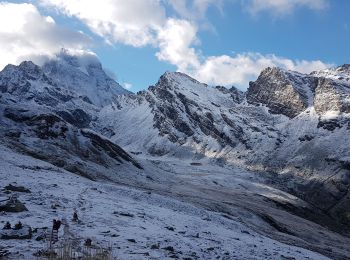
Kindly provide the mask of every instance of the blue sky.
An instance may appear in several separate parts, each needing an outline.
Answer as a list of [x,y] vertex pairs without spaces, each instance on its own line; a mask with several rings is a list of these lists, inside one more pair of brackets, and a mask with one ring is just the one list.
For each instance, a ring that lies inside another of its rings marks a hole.
[[342,0],[203,0],[91,0],[87,6],[87,1],[75,0],[34,0],[32,1],[7,1],[16,5],[1,2],[0,13],[12,13],[0,24],[19,23],[10,19],[21,16],[23,23],[13,28],[0,28],[0,37],[11,41],[3,40],[0,46],[5,52],[0,65],[7,63],[17,63],[26,58],[53,54],[62,47],[96,53],[105,68],[116,76],[117,81],[129,87],[135,92],[155,83],[161,74],[167,71],[182,71],[208,84],[229,86],[235,85],[244,90],[248,85],[249,80],[254,80],[265,66],[278,66],[306,73],[331,66],[349,63],[350,29],[350,1]]

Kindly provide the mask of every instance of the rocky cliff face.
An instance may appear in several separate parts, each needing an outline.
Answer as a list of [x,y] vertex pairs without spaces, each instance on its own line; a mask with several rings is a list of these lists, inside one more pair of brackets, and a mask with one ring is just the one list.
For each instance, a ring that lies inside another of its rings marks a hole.
[[[154,122],[154,126],[159,129],[161,135],[168,135],[170,141],[174,142],[185,143],[188,137],[200,138],[199,135],[209,136],[217,141],[224,146],[229,144],[234,147],[235,143],[234,138],[230,138],[227,133],[218,128],[215,121],[218,120],[222,121],[226,119],[225,114],[219,114],[217,110],[222,106],[235,106],[241,98],[235,89],[228,90],[218,89],[214,89],[191,78],[186,75],[179,73],[167,73],[163,75],[155,86],[150,88],[148,93],[145,96],[150,103],[155,113]],[[176,132],[169,131],[173,128]],[[206,93],[205,97],[202,93]]]
[[328,69],[321,71],[316,71],[310,74],[319,78],[318,84],[316,89],[315,100],[314,105],[317,112],[321,115],[331,111],[339,113],[349,113],[350,109],[350,92],[349,94],[350,86],[350,64],[346,64],[336,68]]
[[268,68],[262,71],[256,82],[251,82],[246,95],[248,102],[255,105],[261,104],[267,106],[272,113],[283,114],[291,118],[296,116],[305,110],[310,107],[314,107],[317,113],[320,115],[330,112],[349,113],[349,103],[350,98],[349,94],[350,86],[350,65],[347,64],[336,68],[313,72],[309,75],[306,75],[294,72],[282,70],[277,68]]
[[312,73],[307,75],[291,72],[282,71],[278,69],[267,69],[262,72],[257,81],[251,83],[247,95],[248,102],[252,104],[263,104],[273,113],[286,114],[290,119],[278,125],[281,143],[265,156],[260,156],[258,151],[249,158],[250,165],[263,165],[265,170],[281,173],[280,177],[286,177],[290,191],[313,203],[342,221],[348,222],[346,215],[349,209],[348,195],[350,172],[342,161],[348,161],[349,152],[346,147],[350,144],[341,137],[349,133],[349,100],[350,96],[349,79],[349,66],[345,65],[340,67]]
[[272,113],[285,115],[291,118],[294,117],[306,109],[312,101],[312,96],[317,83],[317,79],[311,76],[303,75],[298,73],[287,71],[277,68],[268,68],[263,71],[255,82],[250,82],[246,97],[248,102],[252,104],[262,104],[267,106]]
[[328,78],[320,78],[316,89],[314,105],[316,111],[320,114],[324,114],[328,112],[332,111],[340,113],[350,113],[350,85],[335,81]]

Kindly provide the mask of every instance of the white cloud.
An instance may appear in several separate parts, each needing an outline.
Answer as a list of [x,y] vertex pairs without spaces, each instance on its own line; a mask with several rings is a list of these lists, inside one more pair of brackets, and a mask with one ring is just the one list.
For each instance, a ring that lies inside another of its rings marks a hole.
[[130,83],[124,82],[126,83],[123,83],[124,88],[128,90],[129,90],[134,86]]
[[[205,16],[207,9],[212,5],[220,6],[224,0],[141,0],[101,0],[97,1],[69,0],[40,0],[44,5],[53,7],[69,16],[73,16],[79,19],[89,27],[91,31],[104,38],[111,43],[121,43],[137,47],[150,45],[158,49],[156,55],[159,60],[175,65],[179,71],[185,72],[203,82],[214,85],[236,85],[243,89],[247,87],[250,80],[254,80],[265,67],[272,66],[277,66],[287,69],[303,72],[310,72],[317,69],[323,69],[330,66],[319,61],[295,61],[273,55],[262,55],[258,53],[245,53],[234,56],[223,55],[219,56],[204,57],[196,48],[200,43],[197,36],[201,21]],[[274,10],[281,13],[288,12],[298,6],[304,6],[314,9],[323,9],[327,0],[251,0],[246,0],[252,13],[268,10]],[[169,3],[181,18],[175,18],[167,17],[165,10],[165,3]]]
[[206,18],[206,13],[208,9],[210,6],[214,6],[221,10],[224,2],[224,0],[168,0],[169,3],[177,13],[178,14],[183,18],[185,18],[191,20],[202,20]]
[[172,64],[177,66],[181,70],[185,70],[188,68],[195,67],[199,66],[199,62],[196,51],[191,45],[197,41],[196,33],[197,35],[197,29],[194,25],[189,22],[185,20],[169,19],[165,27],[160,30],[158,35],[159,47],[160,51],[156,55],[159,60],[170,62]]
[[163,25],[166,21],[165,9],[159,0],[101,0],[97,1],[73,0],[38,0],[44,5],[48,7],[53,7],[69,16],[73,16],[79,19],[88,26],[91,31],[104,38],[110,43],[117,42],[122,43],[136,47],[141,47],[150,44],[155,44],[157,32]]
[[223,7],[226,0],[166,0],[167,2],[181,19],[184,19],[190,21],[202,30],[210,31],[214,33],[216,32],[215,27],[211,23],[206,15],[209,8],[214,7],[223,15]]
[[255,80],[262,70],[267,67],[280,67],[289,70],[298,71],[304,73],[309,73],[313,71],[327,68],[334,65],[332,64],[326,64],[320,61],[308,61],[304,60],[298,61],[299,60],[294,61],[289,59],[272,55],[264,55],[257,53],[243,53],[232,57],[227,55],[219,56],[214,56],[206,58],[198,67],[188,69],[184,72],[189,74],[199,80],[208,84],[229,86],[234,85],[238,86],[240,89],[245,90],[248,86],[249,81]]
[[300,7],[304,7],[308,8],[312,10],[321,10],[325,9],[328,5],[328,0],[246,0],[243,4],[247,9],[250,13],[254,15],[260,12],[269,11],[275,16],[279,16],[292,13],[296,8]]
[[51,16],[42,16],[39,12],[36,7],[30,4],[18,4],[2,2],[0,6],[0,70],[9,63],[16,64],[26,59],[29,59],[39,63],[45,56],[50,56],[57,52],[63,47],[70,49],[82,49],[86,47],[90,44],[90,38],[82,33],[74,31],[58,26]]
[[[94,1],[72,0],[39,0],[46,6],[54,7],[59,11],[69,16],[73,16],[79,19],[84,23],[95,33],[103,37],[111,43],[121,43],[137,47],[141,47],[147,45],[152,45],[160,50],[155,55],[161,60],[176,65],[179,69],[183,69],[199,65],[197,54],[192,46],[194,43],[198,43],[197,36],[197,26],[188,20],[182,19],[178,19],[166,17],[164,3],[159,0],[104,0]],[[202,11],[203,13],[214,0],[194,0],[194,4]]]

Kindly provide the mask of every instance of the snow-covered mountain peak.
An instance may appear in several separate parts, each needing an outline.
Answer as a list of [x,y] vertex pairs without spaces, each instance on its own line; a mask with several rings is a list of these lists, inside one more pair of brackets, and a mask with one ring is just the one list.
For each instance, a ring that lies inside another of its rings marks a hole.
[[35,64],[31,61],[24,61],[17,67],[21,70],[32,74],[38,74],[42,72],[41,68],[37,65]]
[[42,77],[43,73],[42,69],[31,61],[24,61],[17,66],[15,65],[8,64],[1,72],[2,75],[7,77],[11,77],[13,81],[14,80],[20,78],[25,78],[28,80],[36,80]]
[[334,80],[343,84],[350,85],[350,64],[344,64],[344,65],[333,68],[317,71],[311,73],[312,76],[329,78],[330,79]]
[[190,82],[193,83],[197,84],[201,84],[201,83],[188,75],[184,73],[180,72],[172,72],[166,71],[161,77],[161,78],[165,78],[171,81],[173,81],[179,84],[185,84]]
[[[48,60],[41,67],[30,61],[23,61],[19,66],[11,65],[7,65],[0,73],[0,78],[1,92],[17,93],[18,99],[29,98],[33,98],[38,99],[38,93],[48,92],[50,93],[59,92],[72,97],[83,98],[84,102],[92,103],[94,106],[102,107],[113,103],[119,95],[128,94],[132,93],[123,88],[115,81],[107,75],[103,69],[101,64],[95,55],[90,53],[79,53],[75,55],[65,50],[63,50],[54,57]],[[44,97],[46,104],[53,104],[46,102],[48,98]]]
[[203,84],[192,78],[186,74],[179,72],[169,72],[167,71],[161,76],[155,86],[155,88],[184,90],[192,91],[198,88],[201,90],[208,85]]
[[292,84],[294,81],[298,81],[300,78],[304,78],[307,76],[304,74],[296,71],[288,70],[283,68],[277,67],[267,67],[261,72],[260,76],[271,77],[275,78],[277,80],[289,80]]
[[178,101],[185,102],[185,100],[191,100],[199,103],[205,106],[209,103],[222,104],[241,103],[244,98],[244,93],[233,87],[229,89],[221,86],[209,86],[206,84],[202,83],[183,73],[179,72],[167,72],[163,74],[155,85],[150,87],[148,91],[143,93],[147,95],[151,94],[157,100],[162,102],[163,101],[172,103]]
[[91,102],[95,105],[101,107],[108,105],[114,102],[114,101],[118,95],[129,94],[132,93],[125,89],[110,77],[107,74],[103,69],[101,64],[95,55],[90,53],[83,53],[73,54],[63,49],[56,57],[46,62],[43,66],[44,72],[60,86],[78,93],[79,95],[88,97]]
[[261,75],[278,77],[282,78],[286,76],[293,71],[288,70],[278,67],[268,67],[264,69],[263,69],[260,74]]
[[10,93],[14,95],[11,99],[12,101],[15,95],[18,100],[29,98],[28,101],[34,97],[34,93],[42,92],[44,88],[45,88],[51,85],[53,89],[55,84],[54,84],[50,78],[43,72],[42,68],[30,61],[24,61],[19,65],[7,65],[0,73],[0,89],[2,93]]
[[155,86],[151,86],[148,90],[161,99],[167,99],[171,96],[177,93],[181,93],[183,95],[191,98],[192,97],[202,98],[206,96],[202,94],[213,91],[215,92],[215,88],[209,87],[205,84],[201,83],[187,75],[183,73],[179,72],[165,72],[159,79]]
[[274,74],[283,72],[287,71],[283,69],[278,67],[267,67],[261,71],[261,74]]
[[336,68],[336,71],[347,73],[349,73],[350,75],[350,64],[345,64]]

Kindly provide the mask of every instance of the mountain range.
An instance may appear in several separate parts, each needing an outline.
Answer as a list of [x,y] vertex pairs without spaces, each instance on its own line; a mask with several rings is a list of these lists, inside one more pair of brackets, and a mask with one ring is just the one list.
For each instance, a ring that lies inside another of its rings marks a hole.
[[[201,83],[187,75],[179,72],[165,72],[155,85],[135,94],[123,88],[105,72],[101,64],[94,55],[74,56],[63,50],[60,54],[39,66],[30,61],[24,61],[18,66],[8,65],[0,73],[0,127],[1,145],[14,152],[44,161],[64,170],[94,181],[105,181],[174,196],[185,196],[190,189],[207,199],[218,195],[205,190],[193,188],[191,182],[202,182],[200,174],[189,182],[177,182],[178,168],[185,174],[188,169],[210,168],[212,173],[224,171],[226,179],[231,169],[241,169],[241,173],[250,172],[263,184],[293,196],[295,205],[286,199],[264,196],[265,192],[253,192],[259,185],[247,189],[247,201],[239,197],[242,193],[237,193],[237,201],[231,199],[235,207],[248,209],[243,205],[253,197],[250,211],[283,234],[270,234],[274,239],[306,248],[301,239],[307,240],[307,248],[338,259],[345,259],[350,252],[346,245],[350,235],[350,141],[348,137],[350,133],[350,65],[304,74],[277,68],[267,68],[262,71],[256,81],[250,82],[248,90],[244,92],[234,87],[212,86]],[[308,237],[301,226],[310,222],[324,227],[331,233],[317,238]],[[302,225],[299,220],[288,220],[269,213],[269,206],[303,219]],[[192,203],[204,206],[191,193]],[[208,209],[219,211],[218,206],[204,204]],[[345,245],[337,245],[336,240],[344,240]],[[318,238],[328,242],[317,243]],[[257,230],[261,227],[254,223]]]

